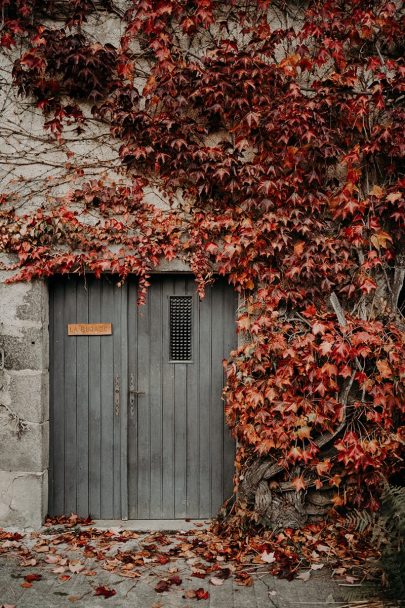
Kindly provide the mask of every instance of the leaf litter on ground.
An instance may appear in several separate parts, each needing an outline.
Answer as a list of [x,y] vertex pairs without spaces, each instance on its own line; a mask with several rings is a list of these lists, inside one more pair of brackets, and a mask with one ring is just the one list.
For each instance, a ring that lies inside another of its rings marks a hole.
[[[339,518],[331,523],[310,524],[300,530],[286,529],[280,532],[262,531],[243,533],[238,529],[223,531],[218,524],[185,532],[152,532],[143,535],[132,530],[101,529],[93,527],[91,519],[73,516],[48,519],[43,529],[26,535],[0,529],[0,554],[9,553],[19,558],[22,567],[46,568],[63,583],[73,576],[97,576],[96,564],[103,569],[121,577],[138,579],[153,572],[159,579],[155,586],[156,593],[166,593],[178,588],[187,599],[203,600],[209,598],[209,590],[197,585],[195,589],[181,590],[183,579],[205,581],[207,585],[220,586],[231,576],[237,585],[251,586],[254,577],[268,574],[289,580],[296,578],[307,581],[313,572],[328,566],[334,576],[345,584],[368,577],[367,560],[378,558],[378,554],[365,535],[349,531],[347,521]],[[94,583],[95,594],[108,598],[115,594],[116,590]],[[27,574],[22,588],[31,588],[33,581],[40,580],[41,574]]]

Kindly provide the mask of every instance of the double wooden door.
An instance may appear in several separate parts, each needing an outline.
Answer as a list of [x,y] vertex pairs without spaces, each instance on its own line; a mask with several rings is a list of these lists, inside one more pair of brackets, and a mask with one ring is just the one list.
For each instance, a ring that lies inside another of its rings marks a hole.
[[[215,515],[221,504],[232,492],[234,445],[224,421],[224,410],[221,398],[224,376],[222,361],[236,345],[235,319],[236,295],[223,279],[208,289],[204,300],[198,300],[193,277],[183,275],[156,275],[152,280],[146,305],[137,308],[137,282],[131,279],[121,288],[110,278],[57,278],[50,283],[50,422],[51,426],[49,512],[54,515],[76,512],[82,515],[105,519],[115,518],[146,519],[205,518]],[[83,324],[84,330],[95,323],[111,324],[111,333],[106,335],[68,335],[68,324]]]

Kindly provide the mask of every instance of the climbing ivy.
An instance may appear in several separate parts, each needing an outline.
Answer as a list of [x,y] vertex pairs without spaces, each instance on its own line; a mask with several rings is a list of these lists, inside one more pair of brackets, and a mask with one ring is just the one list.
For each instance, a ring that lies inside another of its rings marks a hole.
[[[376,509],[384,478],[400,467],[403,432],[404,321],[399,305],[404,277],[403,119],[404,79],[403,42],[404,17],[399,2],[372,0],[287,2],[263,0],[128,0],[123,2],[0,0],[3,18],[0,38],[4,53],[13,60],[13,82],[19,95],[43,111],[45,132],[66,149],[72,128],[79,137],[92,121],[108,127],[111,141],[117,143],[118,177],[86,180],[61,196],[47,196],[37,210],[25,215],[16,210],[12,194],[3,194],[0,239],[3,251],[17,255],[14,280],[29,280],[58,273],[112,272],[124,280],[131,272],[139,276],[141,302],[147,295],[149,273],[164,258],[183,257],[194,271],[200,295],[216,274],[225,275],[242,297],[237,326],[244,342],[227,362],[226,417],[238,444],[235,481],[236,502],[228,503],[227,520],[238,525],[247,518],[269,525],[300,525],[310,517],[351,503]],[[92,39],[85,24],[100,13],[120,21],[123,30],[118,47]],[[164,199],[163,209],[148,203],[145,193],[151,186]]]

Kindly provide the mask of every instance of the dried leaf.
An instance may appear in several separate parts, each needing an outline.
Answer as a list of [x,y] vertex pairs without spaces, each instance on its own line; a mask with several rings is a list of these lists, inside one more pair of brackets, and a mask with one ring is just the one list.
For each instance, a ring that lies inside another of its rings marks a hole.
[[195,596],[197,599],[198,600],[205,600],[209,598],[209,592],[204,590],[203,588],[200,588],[195,591]]
[[158,593],[162,593],[168,591],[170,587],[170,583],[166,580],[161,580],[156,584],[155,589],[155,591]]
[[100,586],[95,589],[95,593],[94,595],[98,596],[102,596],[107,599],[115,595],[116,595],[116,591],[114,589],[106,587],[107,586]]
[[76,560],[69,562],[69,570],[73,573],[79,573],[83,570],[85,569],[85,565],[80,562],[81,561]]
[[224,580],[223,578],[213,577],[210,579],[210,583],[215,586],[220,586],[224,584]]
[[42,579],[42,575],[37,573],[32,573],[34,574],[28,574],[24,576],[24,580],[29,583],[31,583],[35,581],[38,581]]
[[261,555],[261,560],[262,562],[270,564],[275,562],[276,560],[274,552],[269,553],[266,551],[264,551]]

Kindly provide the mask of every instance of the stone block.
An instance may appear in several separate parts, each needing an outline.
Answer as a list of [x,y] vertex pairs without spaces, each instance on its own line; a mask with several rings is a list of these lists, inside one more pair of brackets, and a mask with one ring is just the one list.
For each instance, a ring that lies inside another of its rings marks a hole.
[[0,461],[2,470],[5,470],[18,472],[27,470],[37,472],[43,471],[48,466],[49,452],[49,423],[35,424],[22,422],[23,426],[18,424],[18,419],[13,418],[7,410],[0,408]]
[[37,472],[13,472],[0,470],[0,526],[15,526],[21,528],[39,528],[42,524],[47,511],[47,498],[48,478],[47,471]]
[[26,369],[39,370],[47,369],[48,365],[48,347],[47,330],[41,327],[39,328],[20,328],[20,336],[16,336],[5,332],[0,337],[0,348],[4,349],[4,366],[6,370],[22,370]]
[[35,370],[6,371],[0,372],[0,412],[2,405],[10,409],[18,416],[28,422],[35,423],[41,423],[47,421],[49,417],[49,380],[48,373]]
[[42,324],[47,324],[48,316],[48,298],[47,287],[44,281],[34,281],[30,283],[17,283],[7,284],[3,282],[8,278],[9,273],[0,271],[0,309],[1,329],[0,333],[4,334],[8,334],[16,336],[21,335],[21,329],[25,327],[35,327],[39,328]]

